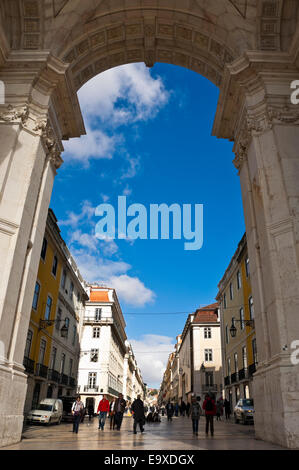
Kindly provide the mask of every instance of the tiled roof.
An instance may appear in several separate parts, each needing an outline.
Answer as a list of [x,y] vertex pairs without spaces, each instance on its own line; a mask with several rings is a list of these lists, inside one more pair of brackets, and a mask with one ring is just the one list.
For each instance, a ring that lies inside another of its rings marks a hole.
[[193,323],[201,323],[218,322],[218,316],[216,310],[218,309],[219,305],[218,303],[214,303],[196,310],[195,315],[193,321]]
[[109,302],[108,291],[95,290],[91,290],[90,293],[90,301],[93,302]]

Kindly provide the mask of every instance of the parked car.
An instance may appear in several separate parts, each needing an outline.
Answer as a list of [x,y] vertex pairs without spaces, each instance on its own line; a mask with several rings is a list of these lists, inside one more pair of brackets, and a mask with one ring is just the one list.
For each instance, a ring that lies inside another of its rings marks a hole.
[[253,423],[254,419],[254,406],[253,399],[240,399],[234,409],[234,415],[235,423],[238,423],[240,420],[244,425],[248,422]]
[[63,407],[62,400],[58,399],[47,398],[42,400],[41,401],[36,409],[32,409],[27,416],[27,422],[46,424],[51,424],[53,423],[60,424],[62,419]]
[[73,417],[71,409],[73,404],[76,400],[76,396],[60,396],[63,406],[63,409],[62,420],[67,422],[71,422],[73,421]]

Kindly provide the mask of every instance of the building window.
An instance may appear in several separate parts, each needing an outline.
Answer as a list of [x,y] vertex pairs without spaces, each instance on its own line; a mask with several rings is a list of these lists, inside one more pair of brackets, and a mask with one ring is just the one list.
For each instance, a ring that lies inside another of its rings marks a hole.
[[59,330],[60,328],[61,319],[62,315],[62,310],[59,306],[57,313],[55,325],[56,330]]
[[204,329],[204,338],[206,339],[210,339],[211,337],[211,328],[207,327],[205,328]]
[[213,372],[210,371],[205,373],[205,378],[206,386],[213,386],[214,384],[214,376]]
[[237,286],[238,290],[242,287],[241,274],[239,270],[237,273]]
[[44,262],[46,257],[47,247],[48,243],[46,238],[44,238],[43,241],[41,253],[41,258],[42,258]]
[[246,346],[243,346],[242,349],[242,358],[243,368],[246,369],[247,369],[247,353]]
[[205,356],[205,360],[206,362],[210,362],[213,361],[213,354],[212,349],[205,349],[204,352]]
[[49,320],[50,319],[52,304],[52,299],[48,294],[47,301],[45,311],[45,320]]
[[64,290],[65,289],[66,281],[66,271],[67,270],[63,269],[61,279],[61,286]]
[[227,375],[230,376],[231,374],[231,361],[232,360],[228,359],[227,364]]
[[97,349],[91,349],[90,356],[90,362],[98,362],[98,356],[99,350]]
[[65,362],[66,355],[63,353],[62,352],[61,358],[60,369],[60,373],[63,374],[64,374]]
[[249,263],[249,259],[248,256],[245,260],[245,270],[247,278],[249,277],[250,273]]
[[57,352],[57,348],[53,347],[52,350],[50,366],[50,370],[51,369],[55,370],[56,360]]
[[89,389],[94,389],[96,385],[97,373],[95,372],[89,372],[88,375],[88,385]]
[[70,287],[70,291],[69,296],[72,300],[74,289],[74,285],[72,281],[71,280]]
[[229,342],[228,326],[229,325],[226,325],[225,330],[226,344],[230,343]]
[[69,365],[69,377],[72,377],[73,367],[73,360],[74,359],[70,358]]
[[234,363],[235,373],[239,372],[238,371],[238,354],[236,353],[234,353]]
[[223,306],[225,310],[227,308],[226,295],[224,292],[223,299]]
[[241,306],[240,311],[240,326],[241,330],[243,330],[245,325],[244,320],[244,310]]
[[80,302],[81,298],[80,293],[81,292],[77,291],[77,301]]
[[28,358],[30,357],[30,353],[31,347],[32,342],[33,334],[31,330],[28,330],[27,337],[26,341],[25,352],[24,356]]
[[37,281],[35,287],[33,302],[32,307],[35,310],[37,310],[38,302],[40,291],[40,285]]
[[46,347],[46,341],[42,339],[40,343],[39,359],[38,362],[39,364],[43,364],[44,362]]
[[102,309],[100,308],[96,308],[95,311],[95,320],[98,321],[101,319],[101,315]]
[[53,258],[52,269],[52,273],[56,278],[58,263],[58,259],[56,255],[55,254]]
[[256,364],[258,363],[257,348],[256,343],[256,339],[255,337],[252,341],[252,350],[254,362]]
[[68,334],[70,321],[68,317],[66,317],[65,320],[65,326],[67,329],[66,338],[68,338]]
[[75,324],[73,327],[73,334],[72,345],[75,345],[76,337],[77,333],[77,329]]
[[93,338],[99,338],[100,336],[100,327],[94,327],[93,330]]
[[233,300],[233,286],[231,282],[229,287],[230,295],[230,300]]
[[253,320],[254,318],[254,310],[253,299],[251,295],[249,298],[249,305],[250,319]]

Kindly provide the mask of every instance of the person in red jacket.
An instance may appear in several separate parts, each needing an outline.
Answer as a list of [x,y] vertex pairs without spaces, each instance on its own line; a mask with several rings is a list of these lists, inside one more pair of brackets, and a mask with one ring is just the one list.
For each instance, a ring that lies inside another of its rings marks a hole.
[[203,409],[205,410],[206,422],[206,435],[208,435],[209,428],[210,428],[210,432],[212,437],[214,434],[214,417],[216,413],[216,407],[214,399],[208,394],[205,396],[205,400],[203,404]]
[[103,397],[98,406],[97,413],[99,413],[99,429],[102,429],[103,432],[105,424],[107,414],[109,412],[110,404],[106,397],[106,395],[103,395]]

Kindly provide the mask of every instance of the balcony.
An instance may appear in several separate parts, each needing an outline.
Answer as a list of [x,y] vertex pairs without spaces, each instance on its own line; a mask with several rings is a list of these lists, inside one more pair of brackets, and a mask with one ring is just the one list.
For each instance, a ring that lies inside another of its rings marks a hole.
[[68,385],[68,376],[64,374],[61,374],[60,383],[64,385]]
[[49,369],[48,372],[48,379],[57,383],[61,382],[60,381],[60,375],[58,371],[57,373],[57,371],[53,369]]
[[34,374],[34,369],[35,361],[34,361],[27,357],[24,357],[23,364],[25,368],[25,371],[28,373]]
[[72,377],[69,377],[69,386],[73,388],[76,386],[76,379]]
[[100,319],[96,319],[96,318],[91,316],[89,317],[87,316],[83,318],[83,323],[84,325],[88,324],[92,325],[111,324],[113,324],[113,318],[111,317],[101,317]]
[[231,382],[232,384],[238,382],[239,378],[238,380],[238,372],[234,372],[236,373],[231,374]]
[[248,379],[248,369],[246,368],[244,368],[240,370],[239,373],[239,381],[243,380]]
[[84,392],[93,393],[98,393],[99,389],[99,386],[95,386],[88,385],[84,386]]
[[36,363],[36,368],[35,375],[40,377],[47,378],[48,374],[48,367],[43,365],[43,364],[38,363],[37,365]]
[[210,385],[204,384],[206,385],[202,385],[202,392],[205,393],[213,392],[217,392],[218,387],[217,384],[208,384]]
[[250,365],[249,364],[248,370],[250,378],[256,371],[256,364],[258,363],[254,363]]
[[230,383],[230,376],[226,376],[224,379],[224,383],[226,387],[227,386],[230,385],[231,381]]

